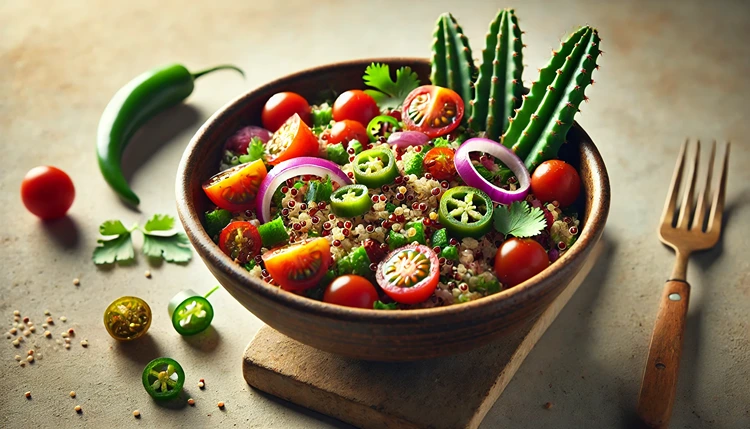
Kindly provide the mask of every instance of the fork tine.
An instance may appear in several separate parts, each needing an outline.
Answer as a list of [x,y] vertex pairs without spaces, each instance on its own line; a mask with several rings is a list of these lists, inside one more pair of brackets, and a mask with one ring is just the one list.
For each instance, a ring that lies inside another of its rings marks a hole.
[[728,141],[725,146],[725,152],[720,177],[719,190],[714,194],[708,224],[707,232],[714,232],[719,233],[721,230],[724,206],[725,200],[728,165],[728,160],[730,149],[730,144]]
[[677,223],[675,228],[687,229],[690,222],[690,218],[694,199],[693,198],[693,192],[694,190],[700,154],[700,141],[697,141],[695,152],[695,161],[689,165],[689,169],[687,175],[687,187],[684,192]]
[[686,140],[681,147],[675,168],[666,200],[661,220],[662,226],[667,226],[671,227],[674,217],[674,213],[678,196],[679,195],[678,191],[681,180],[688,140]]
[[703,230],[707,212],[708,212],[707,207],[710,202],[710,192],[714,161],[715,159],[716,146],[717,146],[716,142],[714,139],[712,146],[709,160],[705,186],[700,191],[696,209],[691,228],[691,230]]

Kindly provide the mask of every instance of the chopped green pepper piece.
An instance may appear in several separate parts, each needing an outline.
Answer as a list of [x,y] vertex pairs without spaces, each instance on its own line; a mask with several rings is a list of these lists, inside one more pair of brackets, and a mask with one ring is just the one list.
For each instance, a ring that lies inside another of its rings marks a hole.
[[326,103],[319,106],[319,108],[310,110],[314,127],[324,127],[328,125],[332,119],[332,108]]
[[349,162],[349,156],[344,147],[342,143],[338,143],[333,145],[328,145],[326,148],[326,154],[328,159],[340,165],[343,165]]
[[438,137],[432,141],[432,145],[435,147],[450,147],[451,143],[448,139],[442,137]]
[[440,253],[439,256],[451,260],[458,260],[458,250],[457,246],[449,245],[443,248]]
[[153,360],[147,364],[142,373],[142,383],[147,393],[155,399],[160,400],[172,399],[178,396],[182,390],[185,379],[185,373],[180,364],[171,358],[161,357]]
[[271,221],[260,225],[258,228],[258,232],[261,238],[262,245],[269,249],[279,244],[287,242],[289,237],[280,215]]
[[206,226],[206,231],[211,238],[217,237],[221,230],[225,227],[230,223],[232,219],[232,215],[230,211],[222,209],[217,209],[212,211],[205,214]]
[[389,303],[386,304],[379,300],[378,300],[374,302],[373,307],[374,309],[383,310],[397,310],[399,305],[395,302]]
[[250,259],[247,263],[243,265],[243,269],[244,267],[248,272],[252,271],[255,266],[257,265],[254,259]]
[[308,186],[308,190],[306,194],[306,201],[311,202],[329,201],[333,190],[331,180],[328,176],[325,181],[315,180],[309,182]]
[[482,275],[475,277],[477,281],[475,288],[477,291],[485,293],[488,295],[500,292],[500,283],[498,279],[493,276],[490,280],[486,278]]
[[393,213],[397,207],[396,205],[389,202],[387,202],[385,208],[389,213]]
[[389,248],[392,250],[405,246],[410,243],[405,235],[391,230],[389,233],[388,240]]
[[[424,231],[424,226],[422,222],[417,220],[406,223],[405,228],[405,235],[410,244],[415,241],[421,244],[426,244],[426,239]],[[408,236],[410,228],[414,228],[415,232],[414,236]]]
[[423,152],[410,152],[402,158],[404,167],[404,171],[406,175],[414,174],[419,177],[423,176],[424,172],[423,162],[425,156]]
[[442,249],[447,246],[448,246],[449,242],[449,238],[447,234],[447,230],[444,228],[435,231],[432,237],[432,247],[439,247]]
[[[361,153],[363,149],[363,145],[357,140],[353,140],[349,142],[348,147],[353,149],[355,155]],[[347,160],[348,162],[348,158],[347,156]]]
[[369,275],[373,272],[369,269],[371,262],[364,247],[360,246],[349,253],[348,257],[351,263],[351,274],[356,274],[364,277]]

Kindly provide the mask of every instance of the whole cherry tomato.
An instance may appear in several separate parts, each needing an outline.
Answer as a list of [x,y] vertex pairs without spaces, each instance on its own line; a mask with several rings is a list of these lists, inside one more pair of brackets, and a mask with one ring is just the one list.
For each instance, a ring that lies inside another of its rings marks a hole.
[[352,140],[356,140],[365,145],[369,140],[365,127],[357,121],[349,119],[335,122],[331,129],[327,132],[327,140],[329,144],[334,144],[341,143],[345,144]]
[[324,293],[323,301],[334,304],[351,307],[364,308],[372,309],[375,301],[379,299],[378,293],[372,283],[365,278],[357,275],[344,275],[335,279],[326,289]]
[[273,95],[266,103],[263,109],[261,118],[264,128],[272,132],[277,130],[292,116],[296,113],[306,124],[311,125],[311,107],[305,98],[298,94],[293,92],[282,92]]
[[333,119],[336,121],[342,121],[346,119],[357,121],[363,126],[367,126],[372,119],[381,113],[374,99],[363,91],[359,90],[350,90],[341,94],[335,101],[333,107]]
[[534,171],[531,178],[531,189],[536,198],[546,203],[557,201],[562,208],[566,207],[572,204],[577,198],[580,192],[581,183],[580,176],[573,166],[560,160],[549,160],[540,164]]
[[497,251],[494,264],[494,269],[500,280],[505,286],[514,286],[527,280],[545,269],[550,264],[548,256],[542,245],[532,239],[528,239],[510,238],[501,244]]
[[21,187],[21,194],[23,203],[30,212],[43,219],[52,219],[64,216],[73,203],[75,196],[75,189],[72,181],[66,173],[56,167],[46,166],[40,166],[32,169],[25,175]]

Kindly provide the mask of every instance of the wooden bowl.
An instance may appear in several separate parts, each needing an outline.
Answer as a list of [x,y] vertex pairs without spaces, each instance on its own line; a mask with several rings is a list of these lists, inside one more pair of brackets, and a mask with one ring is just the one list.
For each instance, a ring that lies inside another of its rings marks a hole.
[[272,94],[282,91],[294,91],[314,102],[349,89],[364,88],[362,77],[367,65],[374,61],[388,63],[392,72],[404,65],[411,66],[419,75],[422,82],[429,82],[429,61],[421,58],[386,58],[358,60],[317,67],[284,77],[241,95],[214,114],[198,131],[186,149],[178,168],[176,190],[178,213],[189,239],[209,269],[227,291],[266,324],[293,339],[325,351],[353,358],[380,361],[409,361],[454,354],[476,348],[506,335],[541,313],[574,277],[602,234],[610,205],[610,188],[605,165],[589,136],[577,124],[570,132],[560,156],[579,170],[584,189],[578,203],[582,221],[579,239],[561,258],[535,277],[508,290],[468,303],[437,308],[403,311],[382,311],[351,308],[329,304],[289,293],[253,277],[222,252],[205,231],[201,223],[205,211],[213,209],[200,185],[216,172],[225,140],[243,125],[260,124],[260,114],[265,102]]

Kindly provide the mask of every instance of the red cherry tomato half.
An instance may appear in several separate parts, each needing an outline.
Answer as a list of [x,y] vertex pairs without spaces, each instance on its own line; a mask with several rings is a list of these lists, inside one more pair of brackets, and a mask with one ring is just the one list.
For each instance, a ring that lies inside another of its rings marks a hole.
[[434,251],[425,245],[417,244],[411,244],[395,250],[388,255],[378,266],[376,274],[376,280],[385,293],[394,301],[405,304],[416,304],[427,300],[433,293],[439,281],[439,267],[438,258]]
[[424,85],[413,90],[405,99],[402,109],[402,114],[404,126],[407,130],[419,131],[427,135],[432,139],[449,133],[458,127],[463,117],[464,111],[464,103],[460,96],[450,89],[432,85]]
[[544,270],[550,264],[548,256],[542,245],[532,239],[525,239],[511,238],[502,243],[495,256],[494,269],[500,280],[506,286],[514,286],[523,282]]
[[254,225],[249,222],[243,221],[234,221],[227,225],[220,233],[219,242],[220,249],[226,254],[240,264],[245,264],[261,252],[261,238],[257,229]]
[[437,147],[428,151],[425,156],[423,163],[425,170],[438,180],[451,180],[456,175],[456,171],[454,161],[455,152],[451,149],[446,147]]
[[347,119],[357,121],[363,126],[367,126],[372,119],[381,113],[374,99],[363,91],[359,90],[350,90],[341,94],[335,101],[333,107],[333,119],[336,121],[342,121]]
[[72,181],[66,173],[56,167],[48,166],[40,166],[32,169],[25,175],[21,187],[21,194],[23,203],[30,212],[43,219],[54,219],[64,216],[73,203],[75,196],[75,189]]
[[353,120],[343,120],[335,123],[330,130],[326,132],[328,144],[334,144],[341,143],[345,144],[352,140],[356,140],[364,144],[368,142],[369,138],[366,130],[364,126],[358,122]]
[[562,208],[566,207],[572,204],[577,198],[580,192],[581,183],[580,176],[573,166],[560,160],[549,160],[540,164],[534,171],[531,178],[531,189],[536,198],[546,203],[557,201]]
[[375,301],[379,299],[378,293],[372,283],[365,278],[357,275],[345,275],[337,278],[327,287],[324,293],[323,301],[334,304],[351,307],[364,308],[372,309]]
[[317,156],[319,152],[319,145],[318,140],[307,125],[301,119],[299,115],[295,113],[274,133],[272,138],[266,143],[267,163],[274,165],[286,160],[303,156]]
[[266,252],[262,257],[267,271],[276,283],[280,285],[282,289],[293,291],[302,291],[316,286],[329,268],[331,261],[330,245],[327,239],[321,237],[309,239]]
[[293,92],[282,92],[273,95],[266,103],[263,109],[261,116],[263,127],[269,131],[274,132],[280,128],[289,118],[296,114],[307,124],[311,125],[311,107],[305,98],[298,94]]
[[235,212],[248,209],[255,207],[255,201],[260,184],[267,174],[266,168],[262,160],[257,160],[252,162],[239,165],[223,171],[215,175],[203,184],[203,190],[211,201],[219,207],[228,210]]

